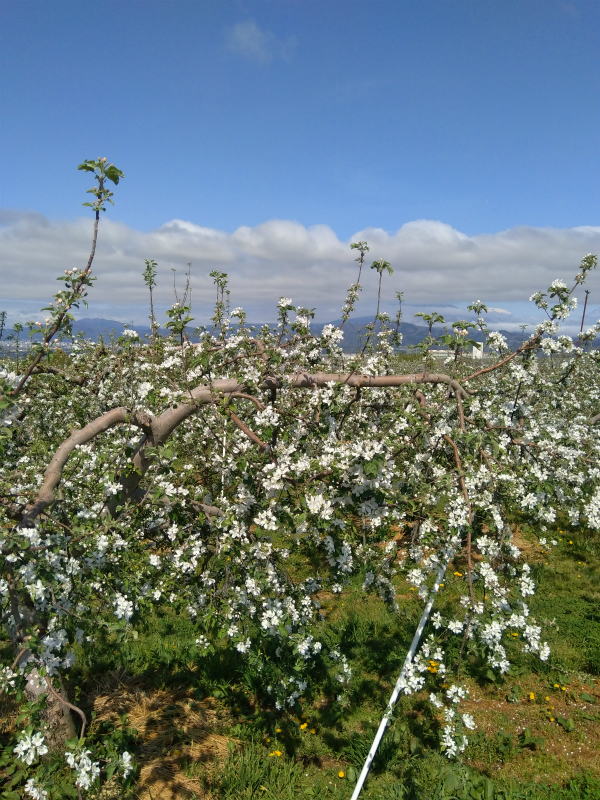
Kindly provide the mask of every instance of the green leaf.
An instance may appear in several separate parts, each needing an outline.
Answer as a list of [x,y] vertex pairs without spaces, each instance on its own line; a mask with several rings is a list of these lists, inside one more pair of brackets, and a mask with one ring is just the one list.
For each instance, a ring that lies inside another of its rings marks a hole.
[[60,785],[61,796],[77,798],[78,796],[78,791],[72,785],[65,782],[62,782]]
[[575,728],[575,724],[573,718],[569,718],[567,719],[561,716],[557,716],[556,719],[559,725],[567,732],[572,732]]
[[23,769],[20,769],[9,783],[7,788],[11,788],[19,783],[23,777],[27,776],[27,772]]
[[518,738],[520,746],[524,748],[527,747],[534,749],[544,744],[544,739],[540,737],[532,737],[530,728],[526,728],[519,736]]
[[596,699],[594,697],[589,694],[585,692],[581,692],[579,696],[581,701],[589,703],[595,703]]
[[123,172],[115,167],[114,165],[110,165],[106,170],[106,177],[110,180],[116,185],[119,183],[119,179],[124,177]]
[[494,783],[487,777],[485,777],[484,782],[484,800],[494,800],[495,790]]
[[381,459],[374,458],[370,461],[366,462],[363,468],[365,475],[375,477],[378,475],[381,464]]
[[451,794],[455,792],[455,790],[459,789],[461,784],[460,778],[452,771],[449,771],[446,775],[444,782],[444,786],[445,792]]

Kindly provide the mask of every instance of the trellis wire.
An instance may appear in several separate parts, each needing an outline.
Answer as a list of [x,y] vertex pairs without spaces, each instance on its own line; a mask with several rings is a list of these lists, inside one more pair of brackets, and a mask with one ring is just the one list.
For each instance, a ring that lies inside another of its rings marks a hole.
[[357,800],[367,776],[388,723],[392,715],[394,706],[402,688],[406,671],[414,656],[438,591],[449,562],[449,555],[438,571],[434,585],[413,638],[411,646],[406,657],[401,671],[376,734],[351,798],[351,800]]

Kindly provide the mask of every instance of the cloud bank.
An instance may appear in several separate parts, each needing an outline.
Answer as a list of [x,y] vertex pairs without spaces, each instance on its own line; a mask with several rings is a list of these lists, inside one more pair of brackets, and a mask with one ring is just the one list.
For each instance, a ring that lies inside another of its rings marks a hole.
[[[98,279],[90,295],[90,316],[97,315],[98,307],[139,307],[146,302],[146,292],[141,276],[145,259],[154,258],[160,266],[156,302],[166,304],[172,303],[172,268],[182,275],[190,262],[195,307],[206,312],[214,297],[210,271],[216,269],[230,274],[231,304],[243,306],[254,319],[272,319],[274,306],[280,296],[292,297],[295,303],[318,308],[317,320],[337,317],[348,285],[356,280],[357,268],[350,242],[367,239],[370,247],[368,262],[383,256],[394,268],[393,277],[384,279],[383,302],[391,310],[397,290],[403,291],[407,304],[449,304],[481,299],[501,314],[506,303],[527,300],[532,292],[546,288],[555,277],[571,280],[582,257],[589,252],[600,253],[600,226],[565,229],[519,227],[498,233],[468,236],[439,221],[419,220],[406,223],[393,234],[374,227],[357,232],[347,241],[340,241],[332,229],[325,225],[305,226],[290,220],[271,220],[253,227],[242,226],[230,233],[175,219],[150,232],[138,231],[108,217],[101,220],[94,270]],[[0,212],[0,309],[5,302],[47,300],[58,288],[55,278],[66,269],[84,266],[88,258],[92,229],[91,219],[52,221],[36,213]],[[361,313],[369,313],[376,297],[376,274],[367,268],[362,279]],[[600,290],[600,274],[594,274],[588,288]]]

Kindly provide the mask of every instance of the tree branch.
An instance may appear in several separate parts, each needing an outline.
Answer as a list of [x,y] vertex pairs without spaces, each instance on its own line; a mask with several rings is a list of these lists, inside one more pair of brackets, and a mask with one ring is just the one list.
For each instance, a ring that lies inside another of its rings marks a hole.
[[62,370],[47,364],[41,364],[34,368],[33,374],[39,374],[48,373],[60,376],[72,383],[82,386],[88,379],[84,376],[73,376]]
[[489,367],[481,369],[462,379],[466,382],[487,373],[495,370],[507,363],[517,356],[520,353],[533,348],[534,344],[537,344],[543,333],[539,333],[534,337],[526,342],[514,352],[501,361]]
[[241,420],[234,412],[229,409],[226,411],[232,420],[249,439],[258,445],[261,449],[266,450],[269,446],[262,440],[249,428]]
[[[16,387],[9,393],[11,397],[17,396],[41,360],[46,351],[42,348],[46,348],[55,335],[62,327],[63,322],[71,306],[67,306],[57,316],[54,323],[48,333],[44,335],[43,346],[34,358]],[[99,208],[96,207],[92,245],[86,268],[80,275],[79,280],[76,287],[73,287],[73,293],[79,295],[82,293],[86,279],[89,274],[94,257],[96,248],[98,232],[99,216]]]
[[[120,501],[125,504],[134,494],[151,463],[151,459],[144,454],[148,446],[157,447],[163,445],[182,422],[198,410],[200,405],[214,404],[218,395],[240,395],[252,399],[245,391],[246,387],[234,379],[221,379],[213,382],[210,386],[199,385],[190,392],[192,402],[180,404],[167,410],[157,417],[139,411],[133,412],[124,407],[113,409],[72,434],[59,446],[46,471],[43,483],[32,504],[26,509],[19,527],[32,527],[37,516],[54,502],[54,491],[61,479],[63,469],[71,453],[77,445],[85,444],[99,434],[118,424],[130,423],[142,429],[144,434],[137,447],[132,460],[133,469],[121,477]],[[267,376],[258,387],[263,390],[273,390],[286,386],[314,389],[332,383],[342,384],[363,388],[388,388],[427,383],[448,385],[458,397],[468,398],[468,394],[458,381],[445,374],[427,373],[402,375],[370,376],[347,373],[303,373],[295,373],[289,380]],[[233,412],[228,411],[234,422],[248,437],[265,450],[267,445],[242,422]],[[116,508],[114,501],[108,506],[113,514]]]
[[189,501],[191,506],[197,510],[202,512],[206,517],[220,517],[224,516],[224,512],[220,508],[195,501],[191,500],[193,501]]
[[79,708],[68,701],[56,692],[48,676],[46,674],[45,679],[48,688],[52,695],[63,705],[78,713],[82,721],[82,726],[80,734],[80,739],[83,738],[87,723],[87,721],[84,712]]
[[447,435],[443,435],[443,438],[452,446],[456,465],[459,475],[458,480],[468,507],[469,525],[467,533],[467,555],[468,577],[469,590],[472,609],[475,605],[472,581],[472,555],[471,551],[472,547],[471,533],[472,515],[472,511],[465,480],[462,471],[461,463],[458,449],[454,441]]
[[46,470],[43,483],[32,504],[26,509],[19,527],[25,528],[32,527],[34,522],[38,515],[54,502],[54,491],[61,479],[63,470],[71,453],[79,445],[85,444],[99,434],[117,425],[129,422],[139,427],[143,428],[151,422],[148,414],[132,413],[123,406],[110,411],[91,422],[83,428],[75,431],[59,446]]
[[456,398],[460,423],[461,432],[466,432],[465,419],[463,410],[462,401],[459,394],[455,394]]
[[240,398],[249,400],[254,403],[255,406],[261,411],[265,410],[265,406],[257,398],[252,395],[242,392],[233,392],[228,396],[231,398]]

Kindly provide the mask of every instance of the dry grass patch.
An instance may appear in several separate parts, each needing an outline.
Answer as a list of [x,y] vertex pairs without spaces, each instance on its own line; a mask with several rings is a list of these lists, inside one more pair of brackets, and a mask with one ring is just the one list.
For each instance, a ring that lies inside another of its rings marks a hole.
[[212,697],[199,701],[194,698],[192,689],[149,689],[139,678],[132,678],[117,670],[105,676],[90,697],[96,716],[92,726],[97,726],[106,721],[120,725],[119,715],[126,714],[129,726],[136,729],[141,743],[136,757],[141,767],[137,795],[140,800],[174,800],[178,798],[205,797],[197,771],[186,770],[187,764],[203,765],[209,773],[217,760],[222,761],[226,756],[228,739],[222,732],[230,721],[226,711]]
[[0,735],[3,735],[13,733],[16,729],[16,723],[19,711],[19,705],[12,695],[6,696],[0,695]]

